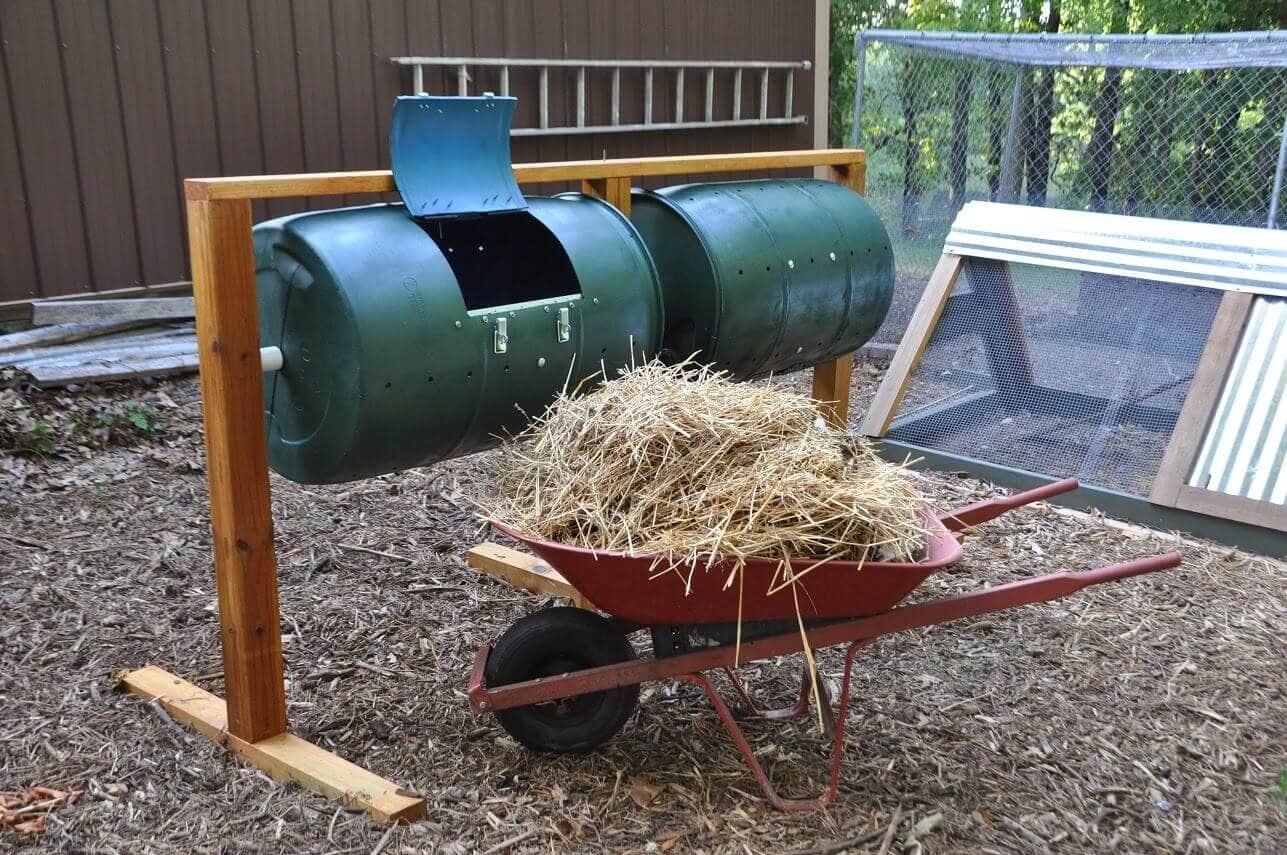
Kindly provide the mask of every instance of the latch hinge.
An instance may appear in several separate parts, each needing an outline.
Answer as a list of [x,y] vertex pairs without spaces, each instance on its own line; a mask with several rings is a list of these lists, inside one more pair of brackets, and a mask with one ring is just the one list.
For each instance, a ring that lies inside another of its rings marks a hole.
[[568,342],[570,339],[571,328],[570,324],[569,309],[565,307],[559,309],[556,323],[557,339],[560,342]]
[[494,335],[494,352],[497,354],[503,354],[507,352],[508,343],[507,326],[507,318],[503,317],[498,317],[495,322]]

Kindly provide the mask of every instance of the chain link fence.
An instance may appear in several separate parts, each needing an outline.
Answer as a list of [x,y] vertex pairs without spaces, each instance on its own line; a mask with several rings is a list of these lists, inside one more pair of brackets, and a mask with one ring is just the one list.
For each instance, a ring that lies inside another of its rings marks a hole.
[[1287,151],[1287,34],[1277,32],[1170,36],[1010,35],[867,30],[857,35],[856,143],[869,151],[869,193],[894,237],[900,279],[894,308],[877,341],[897,342],[933,267],[954,216],[967,201],[980,199],[1183,220],[1275,228],[1285,226],[1287,202],[1283,174]]

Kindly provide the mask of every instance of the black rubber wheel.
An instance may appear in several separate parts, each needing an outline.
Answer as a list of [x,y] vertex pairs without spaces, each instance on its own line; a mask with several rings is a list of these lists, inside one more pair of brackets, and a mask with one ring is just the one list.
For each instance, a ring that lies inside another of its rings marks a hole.
[[[567,607],[556,607],[529,615],[512,625],[496,643],[487,661],[484,676],[488,688],[632,660],[636,656],[627,638],[612,622],[590,611]],[[638,685],[634,685],[538,704],[495,712],[505,730],[521,743],[534,750],[563,753],[591,751],[620,731],[638,702]]]

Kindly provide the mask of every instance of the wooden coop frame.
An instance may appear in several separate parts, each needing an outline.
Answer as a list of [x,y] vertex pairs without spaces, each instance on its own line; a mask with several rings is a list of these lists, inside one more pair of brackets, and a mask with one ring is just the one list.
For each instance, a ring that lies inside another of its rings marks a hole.
[[[276,557],[274,548],[263,404],[256,280],[252,234],[252,199],[396,193],[391,170],[190,179],[185,184],[206,445],[213,547],[226,695],[223,699],[152,665],[124,674],[122,682],[131,692],[160,703],[170,714],[281,781],[293,781],[326,796],[363,809],[378,821],[412,820],[424,814],[423,798],[288,732]],[[520,164],[513,167],[518,184],[580,182],[584,192],[603,198],[629,217],[633,180],[647,177],[824,167],[831,179],[861,193],[865,192],[865,153],[857,149],[826,149]],[[528,555],[491,543],[470,550],[469,565],[530,590],[563,596],[573,593],[559,575]],[[812,391],[830,424],[847,427],[851,366],[851,354],[814,368]]]
[[[1013,488],[1030,488],[1074,473],[1033,472],[886,437],[892,427],[968,409],[984,397],[1038,388],[1009,264],[1019,263],[1208,289],[1220,292],[1218,306],[1170,436],[1146,496],[1089,484],[1052,501],[1085,509],[1095,509],[1161,529],[1179,529],[1273,556],[1287,557],[1287,505],[1280,496],[1287,492],[1287,255],[1287,238],[1272,230],[971,201],[961,211],[859,432],[879,441],[886,456],[899,460],[911,457],[932,468],[967,472]],[[997,390],[977,392],[915,415],[900,416],[900,404],[939,324],[955,299],[972,300],[974,295],[955,291],[967,264],[988,283],[989,324],[979,332]],[[1212,459],[1224,460],[1224,480],[1212,473]],[[1224,414],[1240,407],[1247,412],[1242,421]],[[1256,479],[1262,486],[1254,497],[1244,492]]]

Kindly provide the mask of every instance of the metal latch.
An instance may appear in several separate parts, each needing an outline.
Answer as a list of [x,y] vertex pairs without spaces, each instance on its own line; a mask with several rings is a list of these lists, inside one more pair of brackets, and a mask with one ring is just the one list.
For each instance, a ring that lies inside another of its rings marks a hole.
[[496,320],[494,332],[494,352],[497,354],[503,354],[507,352],[508,341],[507,328],[507,318],[499,316]]
[[557,339],[560,342],[568,342],[570,339],[570,328],[569,309],[566,307],[559,309],[556,323]]

